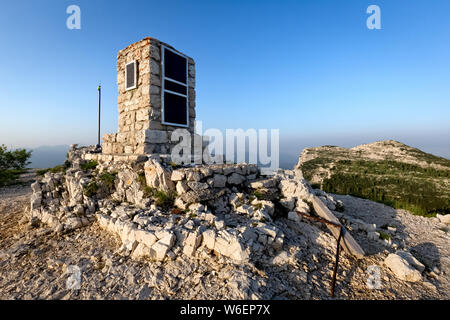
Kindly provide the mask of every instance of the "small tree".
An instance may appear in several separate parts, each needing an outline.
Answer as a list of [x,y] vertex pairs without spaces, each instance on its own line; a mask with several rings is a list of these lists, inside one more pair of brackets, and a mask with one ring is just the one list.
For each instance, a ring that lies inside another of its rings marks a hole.
[[31,156],[32,151],[28,151],[25,149],[7,150],[6,146],[2,144],[0,147],[0,185],[4,185],[10,183],[15,180],[18,176],[19,171],[25,170],[25,168],[30,162],[28,161]]

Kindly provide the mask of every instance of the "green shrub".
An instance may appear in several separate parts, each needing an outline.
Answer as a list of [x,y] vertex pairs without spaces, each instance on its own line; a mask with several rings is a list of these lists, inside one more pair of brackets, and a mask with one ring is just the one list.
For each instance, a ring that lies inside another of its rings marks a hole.
[[69,166],[70,168],[70,161],[68,164],[67,161],[63,164],[65,165],[58,165],[52,168],[41,169],[36,171],[37,176],[42,176],[46,174],[44,173],[50,172],[52,173],[65,172],[65,171]]
[[6,170],[0,171],[0,186],[4,186],[8,185],[17,184],[18,182],[18,178],[19,178],[21,174],[26,172],[26,170],[22,169],[16,170],[18,169],[9,169],[11,170]]
[[46,168],[48,169],[40,169],[36,171],[36,173],[38,176],[42,176],[50,170],[50,168]]
[[260,200],[264,200],[264,198],[265,194],[261,191],[260,190],[256,190],[253,192],[253,196],[257,198],[256,199]]
[[171,167],[175,169],[175,168],[179,167],[175,162],[171,161],[170,160],[169,164]]
[[146,186],[146,184],[145,173],[141,171],[141,172],[138,173],[138,178],[137,176],[136,180],[142,187]]
[[390,235],[382,231],[379,231],[380,236],[379,234],[380,239],[387,240],[389,240],[391,238]]
[[174,193],[171,192],[167,193],[161,190],[158,190],[154,192],[153,197],[155,200],[156,205],[161,207],[164,209],[168,209],[172,207],[174,203],[175,197]]
[[66,168],[65,167],[64,165],[58,165],[54,167],[49,169],[49,172],[53,173],[64,172]]
[[84,186],[84,193],[87,197],[91,197],[98,193],[99,188],[98,183],[97,185],[96,181],[91,181],[91,182]]
[[[433,217],[438,213],[445,214],[450,213],[450,193],[445,183],[450,176],[450,170],[440,169],[429,167],[425,168],[417,165],[389,160],[369,161],[370,160],[340,160],[336,162],[330,176],[322,181],[322,189],[326,192],[340,194],[347,194],[379,202],[395,208],[408,210],[413,214],[428,217]],[[328,158],[316,158],[303,164],[302,168],[305,178],[310,179],[318,168],[333,160]]]
[[6,145],[0,145],[0,186],[16,183],[21,173],[25,172],[25,168],[30,162],[28,161],[31,156],[31,151],[27,151],[26,149],[17,149],[12,151],[8,151]]
[[263,206],[262,203],[257,203],[253,205],[253,207],[255,210],[259,210],[262,209]]
[[154,196],[156,190],[153,188],[148,186],[144,186],[143,190],[144,194],[145,199],[146,198],[149,198]]
[[68,160],[65,160],[64,165],[64,166],[66,169],[70,168],[71,164],[72,163]]
[[144,193],[144,197],[147,198],[153,197],[155,195],[156,189],[153,188],[149,186],[147,186],[146,182],[145,173],[143,172],[139,172],[137,177],[136,180],[140,185]]
[[115,187],[115,181],[117,174],[116,172],[108,173],[110,172],[104,172],[99,176],[99,180],[109,189],[114,189]]
[[0,145],[0,171],[13,169],[20,170],[25,168],[30,162],[28,161],[31,156],[32,151],[28,151],[25,149],[20,149],[12,150],[8,151],[6,145]]
[[85,162],[80,165],[80,168],[84,171],[86,171],[97,168],[98,162],[94,160],[90,160],[90,161]]

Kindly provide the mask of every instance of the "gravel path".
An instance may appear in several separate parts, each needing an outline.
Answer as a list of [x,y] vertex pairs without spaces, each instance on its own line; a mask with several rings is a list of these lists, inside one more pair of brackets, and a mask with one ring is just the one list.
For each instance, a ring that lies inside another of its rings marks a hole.
[[[350,196],[332,195],[337,200],[341,200],[344,204],[345,209],[344,217],[348,217],[362,220],[367,223],[374,224],[378,226],[390,226],[396,229],[394,236],[404,241],[404,247],[408,249],[416,258],[426,266],[425,275],[426,280],[423,284],[435,293],[437,298],[444,299],[450,299],[450,234],[448,226],[442,223],[436,218],[427,218],[414,215],[405,210],[397,210],[385,205],[371,201]],[[381,245],[375,242],[369,240],[364,232],[353,232],[351,233],[366,252],[374,256],[383,256],[395,250],[388,251]]]

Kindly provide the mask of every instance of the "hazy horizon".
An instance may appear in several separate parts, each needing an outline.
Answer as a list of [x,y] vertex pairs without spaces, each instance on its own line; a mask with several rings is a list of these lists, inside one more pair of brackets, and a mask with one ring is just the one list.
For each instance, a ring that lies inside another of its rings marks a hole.
[[[365,140],[360,137],[356,137],[345,141],[334,138],[319,137],[311,138],[307,141],[291,137],[286,139],[280,139],[280,168],[287,169],[292,169],[297,162],[301,152],[304,148],[317,147],[328,145],[333,145],[346,148],[351,148],[363,144],[367,144],[383,140],[396,140],[410,146],[443,158],[450,159],[450,150],[446,147],[442,147],[438,145],[434,145],[426,141],[418,144],[410,144],[401,139],[387,138],[375,140]],[[33,150],[31,160],[30,168],[43,168],[52,167],[56,165],[61,164],[65,161],[67,152],[70,145],[45,145],[32,148],[25,147],[29,150]],[[91,145],[89,144],[79,144],[82,145]]]
[[[102,84],[102,121],[101,134],[118,132],[116,52],[143,38],[151,36],[168,43],[193,58],[196,63],[196,114],[205,129],[268,128],[280,129],[281,152],[290,164],[303,147],[330,144],[346,147],[382,140],[393,139],[443,157],[450,157],[450,100],[448,95],[450,67],[450,41],[450,21],[447,16],[450,6],[449,1],[380,1],[382,30],[369,30],[366,25],[368,3],[355,0],[340,2],[330,0],[269,2],[248,0],[220,2],[198,1],[188,3],[181,1],[132,1],[127,3],[77,0],[82,19],[80,31],[66,28],[66,9],[70,2],[50,0],[43,2],[24,1],[4,3],[0,12],[0,34],[8,49],[0,51],[0,66],[4,77],[0,77],[0,143],[15,147],[30,147],[78,144],[95,144],[97,136],[97,84]],[[148,12],[160,12],[149,19]]]

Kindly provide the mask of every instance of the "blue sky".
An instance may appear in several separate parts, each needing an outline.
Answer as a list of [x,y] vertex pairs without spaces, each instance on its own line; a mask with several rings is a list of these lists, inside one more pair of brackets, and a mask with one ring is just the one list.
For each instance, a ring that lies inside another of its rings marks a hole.
[[[170,44],[196,60],[197,82],[197,119],[202,120],[204,128],[280,128],[281,154],[298,155],[304,146],[331,144],[348,147],[383,139],[395,139],[436,154],[450,158],[450,34],[450,1],[378,1],[327,1],[323,0],[309,1],[194,1],[17,1],[3,2],[0,12],[0,38],[2,42],[0,53],[0,143],[15,147],[31,147],[75,143],[96,144],[97,108],[97,83],[102,83],[102,133],[117,132],[117,104],[116,61],[117,51],[147,36],[152,36]],[[66,9],[71,3],[81,7],[81,30],[67,30],[66,25]],[[366,9],[371,3],[381,7],[381,30],[369,30],[366,26]]]

